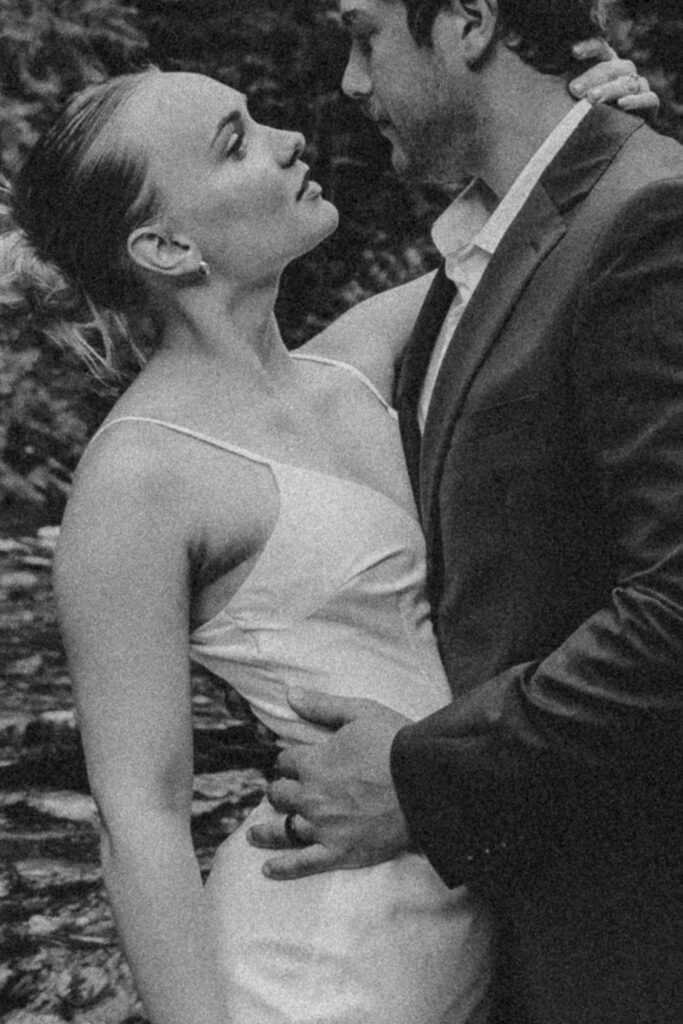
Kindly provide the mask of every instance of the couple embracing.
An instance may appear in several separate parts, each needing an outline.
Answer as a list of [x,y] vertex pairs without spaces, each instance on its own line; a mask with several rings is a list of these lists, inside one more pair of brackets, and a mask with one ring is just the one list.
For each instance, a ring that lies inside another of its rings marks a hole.
[[[436,273],[359,305],[293,355],[284,348],[272,313],[281,270],[335,228],[337,213],[306,174],[302,137],[255,124],[239,93],[199,76],[150,72],[118,79],[76,98],[32,152],[16,183],[12,207],[18,228],[3,240],[3,301],[14,313],[46,296],[57,338],[97,364],[120,346],[148,347],[148,359],[84,454],[64,523],[55,579],[93,790],[102,814],[104,873],[127,954],[153,1024],[678,1024],[683,1015],[683,829],[680,823],[683,614],[683,151],[629,112],[652,101],[621,61],[598,65],[578,80],[614,104],[594,106],[566,89],[596,23],[586,0],[339,0],[353,40],[343,85],[390,138],[396,169],[436,182],[470,181],[433,229],[444,260]],[[221,846],[204,889],[191,845],[190,658],[232,683],[281,739],[280,777],[246,823]]]

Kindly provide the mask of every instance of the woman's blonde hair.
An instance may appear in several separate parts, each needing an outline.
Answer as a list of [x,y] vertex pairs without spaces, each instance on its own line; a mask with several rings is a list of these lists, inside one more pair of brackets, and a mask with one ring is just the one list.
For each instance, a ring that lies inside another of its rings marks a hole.
[[115,374],[120,363],[143,362],[150,342],[150,317],[146,310],[145,292],[126,251],[131,230],[150,221],[158,211],[158,201],[148,182],[144,154],[123,141],[115,129],[116,118],[147,77],[161,73],[154,69],[117,77],[82,91],[72,98],[54,124],[41,137],[30,152],[0,210],[4,230],[0,236],[0,316],[14,320],[25,318],[48,338],[79,356],[100,378]]

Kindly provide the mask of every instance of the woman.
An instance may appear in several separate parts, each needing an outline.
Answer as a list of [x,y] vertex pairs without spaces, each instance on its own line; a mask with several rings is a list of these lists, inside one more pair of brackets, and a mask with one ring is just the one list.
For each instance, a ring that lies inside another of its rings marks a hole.
[[[22,230],[4,239],[5,261],[12,268],[14,297],[51,309],[59,339],[95,364],[132,337],[129,324],[153,323],[157,338],[151,359],[114,408],[83,458],[63,526],[56,570],[56,590],[77,698],[92,790],[101,812],[104,873],[127,955],[153,1024],[261,1024],[319,1022],[434,1024],[485,1020],[491,923],[463,889],[447,892],[424,859],[412,854],[378,867],[275,885],[260,871],[267,854],[247,845],[243,826],[221,846],[204,891],[189,833],[192,769],[189,658],[234,684],[284,743],[321,740],[288,709],[284,689],[294,681],[341,694],[370,697],[418,718],[446,703],[450,693],[436,652],[423,591],[425,557],[389,397],[394,364],[428,277],[350,312],[301,353],[287,353],[272,313],[282,268],[334,230],[336,214],[302,164],[303,138],[253,123],[240,94],[203,76],[150,72],[114,80],[79,96],[33,150],[17,183],[13,211]],[[103,358],[90,344],[94,325],[106,340]],[[250,819],[264,822],[275,813],[262,804]],[[75,322],[84,303],[92,313],[91,324]],[[354,365],[334,361],[341,350]]]

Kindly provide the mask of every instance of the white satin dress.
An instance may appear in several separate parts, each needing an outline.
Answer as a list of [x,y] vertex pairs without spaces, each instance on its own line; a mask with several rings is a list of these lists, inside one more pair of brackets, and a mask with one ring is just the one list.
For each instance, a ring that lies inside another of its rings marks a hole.
[[[385,494],[350,480],[272,460],[171,423],[150,421],[268,467],[279,491],[279,515],[271,536],[250,575],[225,607],[191,634],[191,658],[234,687],[283,744],[324,742],[324,732],[296,717],[286,701],[286,688],[294,684],[338,695],[375,699],[416,720],[447,704],[450,692],[437,651],[425,595],[425,548],[418,520]],[[371,868],[332,872],[286,882],[270,881],[261,872],[262,863],[274,853],[250,847],[244,834],[249,826],[278,816],[265,799],[218,849],[205,890],[207,908],[215,933],[228,1024],[484,1024],[490,977],[491,922],[465,888],[447,890],[426,859],[413,853]],[[372,391],[391,417],[396,418],[372,384],[350,365],[313,356],[298,356],[346,369]]]

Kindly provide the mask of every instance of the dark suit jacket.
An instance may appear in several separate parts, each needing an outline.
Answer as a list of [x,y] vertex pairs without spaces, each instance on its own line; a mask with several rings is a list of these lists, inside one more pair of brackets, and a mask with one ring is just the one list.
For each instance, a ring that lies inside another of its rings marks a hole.
[[535,1024],[679,1024],[683,1019],[683,149],[631,116],[599,106],[587,116],[547,171],[497,250],[461,321],[436,383],[418,466],[413,409],[425,362],[419,346],[439,327],[429,297],[402,367],[396,397],[428,545],[430,592],[436,634],[455,698],[451,707],[399,732],[391,755],[395,783],[416,842],[448,885],[469,882],[488,894],[501,921],[522,1008],[508,1015],[513,1024],[527,1016]]

